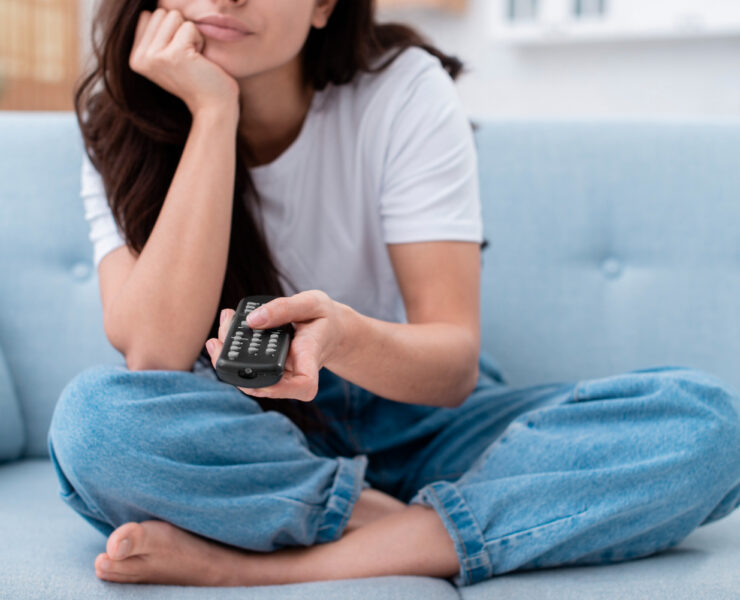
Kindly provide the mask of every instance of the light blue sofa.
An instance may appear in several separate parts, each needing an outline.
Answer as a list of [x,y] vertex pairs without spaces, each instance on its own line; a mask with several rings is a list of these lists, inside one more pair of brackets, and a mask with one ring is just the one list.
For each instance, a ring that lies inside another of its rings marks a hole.
[[[740,387],[740,121],[486,121],[477,133],[486,237],[491,241],[483,256],[482,343],[512,386],[593,378],[648,366],[684,365],[707,370]],[[47,451],[46,437],[53,407],[62,388],[76,373],[95,363],[126,363],[104,336],[98,285],[79,193],[82,144],[72,112],[0,112],[0,467],[0,599],[197,598],[448,599],[517,598],[557,599],[634,598],[706,599],[740,598],[740,511],[696,530],[675,548],[647,558],[605,566],[571,567],[508,574],[459,590],[443,579],[401,576],[247,588],[178,587],[104,582],[96,577],[92,561],[105,547],[105,538],[62,502]]]

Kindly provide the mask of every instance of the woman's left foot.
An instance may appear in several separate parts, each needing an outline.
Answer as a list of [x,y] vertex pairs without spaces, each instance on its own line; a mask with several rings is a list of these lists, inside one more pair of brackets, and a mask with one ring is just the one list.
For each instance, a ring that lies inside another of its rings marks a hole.
[[165,521],[151,520],[139,523],[134,522],[125,523],[113,531],[107,539],[106,552],[98,555],[94,563],[97,576],[101,579],[115,582],[210,586],[248,585],[249,574],[257,565],[259,554],[239,549],[234,549],[183,530]]

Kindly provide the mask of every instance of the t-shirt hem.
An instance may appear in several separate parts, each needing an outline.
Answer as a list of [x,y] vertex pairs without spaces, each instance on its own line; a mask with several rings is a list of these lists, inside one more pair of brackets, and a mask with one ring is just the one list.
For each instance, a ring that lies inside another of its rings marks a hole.
[[413,227],[405,226],[396,230],[389,230],[386,228],[384,232],[384,243],[399,243],[423,241],[447,240],[448,241],[471,241],[480,243],[484,240],[482,233],[479,228],[473,229],[468,225],[463,225],[455,226],[448,223],[444,224],[417,224]]

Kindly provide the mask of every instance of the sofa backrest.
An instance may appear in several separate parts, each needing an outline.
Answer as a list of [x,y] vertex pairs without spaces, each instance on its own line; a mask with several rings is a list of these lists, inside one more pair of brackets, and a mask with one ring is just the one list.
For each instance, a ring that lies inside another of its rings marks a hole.
[[483,259],[481,324],[486,346],[498,360],[510,385],[521,385],[588,379],[656,366],[687,366],[711,372],[740,390],[740,119],[677,120],[637,118],[608,120],[584,119],[509,120],[484,123],[477,137],[485,230],[490,242]]
[[[485,234],[490,244],[483,254],[481,320],[483,349],[495,358],[511,386],[591,378],[654,365],[679,364],[709,370],[740,388],[740,313],[736,299],[740,296],[740,121],[671,122],[639,121],[503,121],[485,121],[476,133]],[[0,436],[10,431],[5,456],[0,442],[0,459],[47,456],[46,437],[53,407],[64,385],[76,374],[94,363],[126,363],[104,336],[98,283],[80,193],[82,142],[73,112],[0,112],[0,379],[0,424]]]
[[95,363],[125,363],[122,357],[108,342],[103,330],[101,302],[80,192],[82,141],[73,111],[8,111],[0,113],[0,285],[0,338],[25,426],[25,456],[34,457],[48,456],[46,437],[54,405],[63,387],[76,373]]

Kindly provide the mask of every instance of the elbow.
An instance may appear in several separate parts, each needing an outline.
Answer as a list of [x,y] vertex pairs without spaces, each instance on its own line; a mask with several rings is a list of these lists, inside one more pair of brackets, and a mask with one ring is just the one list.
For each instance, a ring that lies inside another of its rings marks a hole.
[[463,384],[459,387],[462,391],[457,397],[456,401],[451,404],[453,408],[458,407],[465,403],[465,402],[476,389],[479,376],[479,368],[478,361],[476,360],[472,369],[467,364],[466,377]]
[[127,367],[130,371],[159,370],[176,371],[191,371],[195,359],[187,361],[173,359],[169,360],[164,360],[160,357],[154,357],[146,355],[142,353],[130,352],[125,355]]

